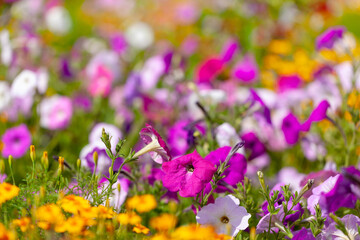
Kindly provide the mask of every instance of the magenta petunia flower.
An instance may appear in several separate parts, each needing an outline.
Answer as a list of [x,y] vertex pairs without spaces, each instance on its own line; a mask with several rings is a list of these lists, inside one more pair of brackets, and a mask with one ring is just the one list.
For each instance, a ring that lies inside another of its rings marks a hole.
[[316,42],[316,49],[319,50],[323,48],[325,48],[332,49],[334,45],[335,42],[343,37],[343,35],[346,30],[347,29],[343,26],[336,26],[334,27],[328,28],[327,30],[317,37]]
[[310,229],[308,229],[304,227],[301,230],[294,232],[294,236],[293,236],[292,240],[316,240],[316,239],[313,235]]
[[168,148],[166,144],[162,138],[159,134],[153,127],[146,123],[146,127],[141,130],[139,134],[146,146],[137,152],[135,153],[134,157],[138,157],[144,154],[149,152],[153,160],[158,163],[161,164],[164,162],[170,161],[171,159],[170,153]]
[[233,39],[230,39],[224,46],[221,54],[222,60],[225,63],[230,62],[237,51],[240,47],[237,41]]
[[294,144],[298,141],[300,130],[300,124],[296,117],[291,113],[289,113],[283,120],[281,128],[284,134],[285,139],[288,144]]
[[2,151],[2,155],[7,158],[10,154],[11,155],[15,158],[19,158],[23,156],[27,151],[29,148],[31,144],[31,135],[26,125],[25,124],[21,124],[21,125],[6,130],[2,137],[2,142],[4,143],[4,147]]
[[[224,176],[226,176],[221,180],[228,184],[235,188],[236,188],[236,184],[242,182],[244,178],[245,172],[246,174],[247,163],[246,158],[241,154],[237,153],[236,152],[228,162],[229,166],[224,172]],[[207,160],[211,162],[218,167],[220,163],[224,162],[231,149],[230,145],[224,147],[218,148],[218,149],[209,153],[205,158],[205,160]],[[218,192],[224,192],[228,189],[227,188],[220,186],[215,190]]]
[[200,83],[209,83],[214,78],[222,71],[224,64],[224,63],[221,59],[214,57],[215,58],[210,58],[204,61],[200,66],[197,73],[197,82]]
[[257,64],[254,57],[251,55],[246,54],[244,57],[241,61],[237,63],[233,70],[233,73],[234,77],[245,83],[250,83],[258,79],[258,69]]
[[279,92],[284,92],[288,90],[300,88],[302,84],[302,79],[297,75],[282,75],[278,80],[278,88]]
[[204,159],[195,151],[193,153],[185,155],[168,162],[164,162],[162,166],[162,170],[164,171],[163,181],[163,185],[169,190],[173,192],[179,191],[180,196],[185,197],[194,197],[200,192],[204,189],[205,185],[210,182],[212,178],[214,173],[216,172],[216,168],[214,164]]
[[259,139],[254,132],[250,132],[243,134],[241,137],[242,140],[245,141],[245,150],[250,153],[249,157],[248,158],[249,161],[258,157],[262,155],[266,150],[264,145]]
[[330,104],[325,100],[319,103],[319,104],[312,112],[309,117],[301,126],[301,131],[309,131],[312,123],[315,122],[320,121],[326,118],[327,117],[326,114],[327,110],[330,106]]

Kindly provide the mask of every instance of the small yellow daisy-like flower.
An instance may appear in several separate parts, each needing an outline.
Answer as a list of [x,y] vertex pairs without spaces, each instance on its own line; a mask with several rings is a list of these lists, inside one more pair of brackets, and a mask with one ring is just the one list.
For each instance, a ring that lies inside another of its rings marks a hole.
[[150,221],[150,226],[158,231],[162,231],[164,232],[168,231],[172,229],[176,226],[177,220],[176,216],[173,216],[175,215],[165,213],[157,217],[152,218]]
[[36,212],[36,217],[38,221],[38,226],[43,229],[47,230],[51,228],[56,225],[62,225],[65,219],[60,207],[54,204],[47,204],[38,208]]
[[132,228],[133,232],[137,233],[141,233],[146,235],[147,234],[150,232],[150,229],[140,224],[136,224],[133,228],[133,230]]
[[114,213],[113,209],[106,207],[102,205],[101,205],[97,207],[96,207],[98,214],[97,218],[105,218],[110,219],[115,215],[115,211]]
[[13,224],[16,226],[20,227],[20,229],[22,232],[26,232],[28,229],[32,229],[34,227],[31,223],[31,219],[28,217],[24,217],[22,218],[13,220]]
[[172,239],[177,240],[199,240],[214,239],[219,236],[216,233],[214,228],[210,226],[199,226],[195,224],[190,224],[192,225],[182,226],[176,229],[171,235]]
[[149,194],[144,194],[146,195],[138,195],[128,199],[126,203],[126,207],[129,209],[134,209],[140,213],[148,212],[156,208],[157,204],[156,200],[154,196]]
[[72,195],[68,195],[58,201],[58,203],[64,211],[75,214],[81,214],[81,212],[85,209],[91,208],[89,201],[79,196]]
[[118,213],[117,220],[121,225],[135,225],[140,223],[141,221],[141,217],[135,213],[133,212],[129,212],[125,213],[121,213],[119,215]]
[[15,240],[15,234],[12,232],[7,230],[3,224],[1,222],[0,225],[0,239],[3,240],[1,239],[8,240]]
[[5,182],[0,184],[0,205],[5,202],[12,199],[18,195],[20,190],[17,186],[9,184]]

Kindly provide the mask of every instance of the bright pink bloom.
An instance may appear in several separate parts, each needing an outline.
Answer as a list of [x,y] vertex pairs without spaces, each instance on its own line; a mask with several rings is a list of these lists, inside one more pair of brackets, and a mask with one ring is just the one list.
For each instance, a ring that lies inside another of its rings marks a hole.
[[279,92],[284,92],[288,90],[295,89],[299,88],[302,84],[302,79],[297,75],[283,75],[285,76],[281,76],[278,80],[278,88]]
[[238,79],[243,82],[248,83],[250,83],[258,79],[258,69],[257,64],[254,57],[251,55],[245,55],[243,59],[239,62],[237,64],[233,70],[233,75]]
[[224,62],[220,59],[216,57],[212,58],[210,58],[204,61],[200,66],[198,70],[197,77],[197,82],[200,83],[209,83],[214,78],[222,71],[224,64]]
[[199,193],[205,188],[206,184],[210,182],[212,178],[214,173],[216,172],[216,168],[214,164],[204,159],[195,151],[193,153],[185,155],[168,162],[163,163],[162,168],[164,172],[163,181],[163,185],[170,191],[175,192],[179,191],[180,196],[185,197],[195,197]]
[[113,79],[113,76],[111,72],[106,67],[102,65],[98,65],[95,74],[92,78],[88,89],[91,95],[94,96],[98,96],[107,97],[110,92]]
[[327,117],[326,114],[327,110],[330,106],[330,104],[325,100],[319,103],[319,104],[312,112],[307,120],[302,124],[301,129],[303,131],[309,131],[312,123],[313,122],[321,121]]
[[323,48],[332,49],[332,46],[333,48],[335,42],[343,37],[343,35],[346,30],[347,29],[343,26],[336,26],[328,29],[316,38],[316,49],[319,50]]

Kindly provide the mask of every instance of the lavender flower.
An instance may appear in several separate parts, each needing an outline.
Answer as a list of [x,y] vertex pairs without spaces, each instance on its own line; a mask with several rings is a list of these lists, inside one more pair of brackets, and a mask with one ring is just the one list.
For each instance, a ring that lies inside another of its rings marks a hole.
[[332,27],[328,29],[316,38],[316,49],[319,50],[323,48],[332,49],[336,41],[337,41],[342,38],[344,33],[346,30],[346,28],[342,26],[335,26],[337,27]]
[[203,207],[197,214],[196,219],[199,224],[206,224],[214,226],[217,232],[217,233],[230,235],[234,237],[238,234],[240,230],[245,230],[249,226],[248,222],[251,216],[243,206],[239,206],[240,202],[237,198],[231,195],[228,195],[224,197],[218,197],[213,204],[209,204]]
[[4,147],[2,151],[2,155],[7,158],[10,154],[11,155],[15,158],[19,158],[25,155],[31,144],[31,135],[26,125],[24,124],[19,125],[19,126],[7,129],[5,133],[3,134],[2,139],[3,144],[4,142]]
[[360,225],[360,218],[354,215],[350,214],[343,216],[343,218],[339,219],[345,225],[345,229],[347,232],[348,236],[343,233],[342,231],[337,228],[336,227],[337,223],[333,222],[327,227],[325,229],[320,235],[319,238],[321,240],[331,239],[340,240],[350,240],[348,239],[355,240],[359,240],[360,238],[358,228]]

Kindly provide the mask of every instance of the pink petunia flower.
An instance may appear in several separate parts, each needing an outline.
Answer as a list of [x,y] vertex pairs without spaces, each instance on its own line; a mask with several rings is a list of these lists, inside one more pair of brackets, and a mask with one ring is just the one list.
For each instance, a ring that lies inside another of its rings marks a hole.
[[214,173],[216,172],[216,168],[214,164],[204,159],[195,151],[193,153],[182,156],[173,160],[169,162],[163,162],[162,169],[165,173],[162,179],[164,186],[169,190],[173,192],[179,191],[180,196],[185,197],[194,197],[205,188],[206,184],[210,182],[212,178]]
[[72,115],[73,110],[72,107],[72,102],[70,98],[63,96],[55,95],[51,97],[43,99],[39,106],[40,118],[40,125],[43,127],[51,130],[62,129],[66,128],[70,122]]
[[112,83],[114,78],[111,71],[109,71],[106,67],[102,65],[98,65],[95,75],[92,78],[88,89],[90,94],[93,96],[98,96],[107,97],[110,92]]
[[162,138],[159,134],[151,125],[147,124],[146,123],[146,127],[141,130],[139,134],[146,146],[137,152],[135,153],[134,157],[138,157],[144,154],[149,152],[153,160],[158,163],[161,164],[164,162],[170,161],[171,159],[170,153],[168,148],[166,144]]

